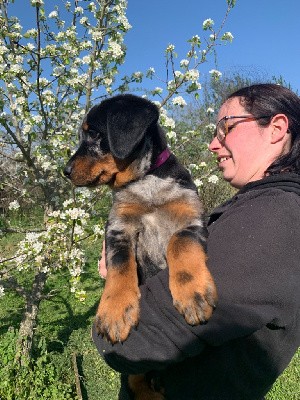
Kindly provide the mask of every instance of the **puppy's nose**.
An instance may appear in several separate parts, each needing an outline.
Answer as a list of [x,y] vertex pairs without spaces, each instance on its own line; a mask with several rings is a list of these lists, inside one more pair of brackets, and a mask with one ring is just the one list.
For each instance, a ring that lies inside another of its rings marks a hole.
[[70,178],[70,177],[72,170],[72,166],[70,165],[66,165],[66,167],[65,167],[63,172],[66,177],[69,178]]

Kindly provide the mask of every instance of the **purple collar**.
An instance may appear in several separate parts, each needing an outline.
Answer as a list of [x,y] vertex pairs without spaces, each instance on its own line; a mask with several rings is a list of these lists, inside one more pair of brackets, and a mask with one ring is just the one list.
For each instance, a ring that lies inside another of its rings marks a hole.
[[171,154],[171,152],[168,147],[162,151],[157,158],[155,162],[150,168],[148,172],[149,172],[157,168],[163,164],[167,161]]

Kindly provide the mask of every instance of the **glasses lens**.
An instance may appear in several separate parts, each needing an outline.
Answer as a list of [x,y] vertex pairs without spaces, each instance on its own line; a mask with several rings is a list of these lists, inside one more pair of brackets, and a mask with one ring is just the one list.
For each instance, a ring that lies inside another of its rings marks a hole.
[[221,120],[220,120],[217,126],[217,137],[219,141],[223,141],[224,140],[227,133],[227,119],[223,119]]

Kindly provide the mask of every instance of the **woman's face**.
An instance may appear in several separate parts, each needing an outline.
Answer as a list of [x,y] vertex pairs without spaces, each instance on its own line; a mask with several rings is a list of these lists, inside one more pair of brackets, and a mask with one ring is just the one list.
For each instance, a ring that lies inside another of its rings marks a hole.
[[[257,120],[249,118],[228,119],[228,133],[224,140],[220,141],[215,137],[209,145],[209,149],[216,154],[219,167],[223,174],[224,179],[230,183],[234,188],[240,188],[249,182],[261,179],[264,177],[266,170],[277,157],[280,152],[277,144],[276,149],[276,154],[274,153],[275,149],[272,145],[272,133],[274,129],[272,123],[265,127],[258,126]],[[226,116],[243,116],[249,114],[240,103],[240,99],[236,97],[228,100],[223,104],[219,112],[217,122]]]

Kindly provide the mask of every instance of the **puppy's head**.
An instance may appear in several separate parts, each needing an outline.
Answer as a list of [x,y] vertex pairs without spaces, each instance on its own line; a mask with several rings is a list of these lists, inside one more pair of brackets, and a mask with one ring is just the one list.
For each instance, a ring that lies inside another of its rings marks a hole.
[[95,106],[87,113],[81,128],[81,137],[79,148],[69,161],[64,171],[65,175],[77,186],[96,186],[102,184],[108,184],[114,187],[118,187],[137,178],[138,169],[135,160],[141,161],[145,155],[146,144],[152,139],[153,131],[159,131],[156,127],[159,116],[158,108],[151,102],[143,98],[128,94],[126,95],[119,95],[106,100]]

